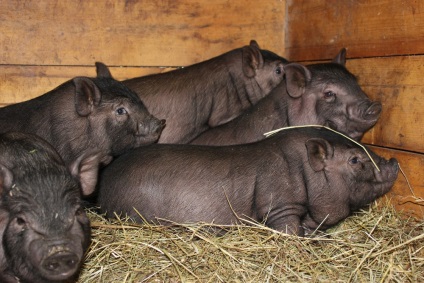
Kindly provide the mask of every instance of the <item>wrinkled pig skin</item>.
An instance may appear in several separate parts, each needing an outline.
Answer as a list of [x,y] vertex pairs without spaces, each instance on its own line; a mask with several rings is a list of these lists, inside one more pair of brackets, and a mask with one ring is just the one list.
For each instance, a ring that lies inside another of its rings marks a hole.
[[372,102],[361,89],[354,75],[345,68],[346,49],[342,49],[331,63],[322,63],[305,66],[295,63],[290,63],[284,67],[286,79],[267,96],[257,104],[235,119],[221,126],[206,131],[190,142],[192,144],[215,145],[226,145],[246,143],[260,140],[264,138],[264,133],[283,127],[305,125],[325,125],[347,135],[356,140],[360,140],[365,132],[376,124],[382,108],[380,102]]
[[284,75],[283,64],[286,60],[269,51],[260,49],[256,41],[252,40],[249,45],[239,48],[205,61],[169,72],[134,78],[122,82],[137,93],[149,110],[154,116],[166,119],[167,124],[159,139],[158,143],[186,143],[190,141],[203,131],[227,122],[233,119],[266,95],[283,80]]
[[371,202],[389,191],[397,177],[398,165],[395,159],[385,160],[373,154],[374,159],[380,168],[380,172],[376,169],[365,151],[356,144],[340,135],[324,128],[296,128],[282,131],[264,140],[254,143],[230,146],[222,146],[170,145],[158,144],[136,149],[112,162],[101,174],[98,204],[108,217],[114,217],[114,213],[127,215],[137,221],[141,220],[136,210],[148,221],[168,223],[157,219],[164,219],[179,223],[204,222],[218,224],[232,224],[237,223],[238,218],[248,218],[263,222],[271,228],[291,234],[304,235],[306,231],[318,228],[327,229],[345,218],[354,210]]
[[112,157],[100,152],[80,156],[67,168],[59,155],[51,145],[35,135],[15,132],[0,134],[0,237],[1,241],[0,250],[0,282],[23,283],[75,282],[78,276],[80,266],[90,242],[90,223],[81,205],[81,193],[90,194],[95,188],[99,166],[103,162],[109,162]]
[[0,109],[0,132],[17,131],[35,134],[49,142],[60,154],[67,164],[74,160],[85,152],[96,150],[108,151],[110,155],[118,155],[131,148],[156,142],[165,124],[165,120],[159,120],[150,114],[138,96],[132,91],[121,83],[113,79],[107,67],[104,64],[97,62],[97,78],[78,77],[66,82],[50,92],[28,101],[11,105]]

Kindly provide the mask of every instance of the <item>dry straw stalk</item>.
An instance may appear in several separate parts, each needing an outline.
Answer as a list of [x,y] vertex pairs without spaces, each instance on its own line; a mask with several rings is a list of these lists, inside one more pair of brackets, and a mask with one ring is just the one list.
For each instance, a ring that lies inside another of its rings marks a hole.
[[[424,222],[411,218],[407,218],[398,212],[387,202],[383,205],[374,204],[371,208],[360,211],[326,233],[319,232],[312,238],[301,238],[280,233],[257,223],[234,226],[219,226],[203,224],[160,226],[150,224],[140,225],[124,219],[110,221],[92,212],[88,212],[92,222],[93,241],[84,265],[79,282],[268,282],[424,282]],[[217,226],[227,232],[223,235],[219,236],[214,232]]]

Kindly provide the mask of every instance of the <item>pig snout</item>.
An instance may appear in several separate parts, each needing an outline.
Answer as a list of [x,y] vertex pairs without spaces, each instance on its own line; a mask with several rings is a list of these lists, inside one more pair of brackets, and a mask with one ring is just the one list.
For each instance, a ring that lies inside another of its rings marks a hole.
[[80,258],[74,253],[70,252],[57,252],[46,258],[42,261],[41,266],[43,270],[43,273],[45,273],[45,277],[51,280],[62,280],[67,278],[73,275],[76,271],[79,265]]
[[384,180],[388,182],[394,182],[397,178],[399,170],[400,169],[398,161],[394,158],[389,159],[391,160],[384,160],[379,164],[381,168],[380,169],[382,173],[383,177],[383,181]]
[[164,128],[166,124],[166,120],[164,119],[160,120],[154,117],[150,119],[146,120],[141,123],[138,123],[137,126],[136,136],[144,140],[145,139],[150,141],[153,140],[153,141],[158,139]]
[[372,102],[370,106],[364,111],[362,118],[367,121],[374,121],[378,120],[379,117],[382,109],[382,106],[380,102]]
[[45,279],[53,281],[62,281],[71,278],[77,271],[83,256],[83,252],[82,247],[78,247],[70,242],[63,240],[50,241],[48,242],[42,240],[40,241],[35,241],[31,246],[31,256],[34,266],[37,266],[40,273]]
[[373,102],[366,100],[359,104],[348,107],[348,121],[346,127],[343,131],[352,138],[357,141],[361,139],[364,133],[369,129],[376,124],[377,121],[381,114],[382,106],[380,102]]
[[348,114],[350,119],[355,120],[359,122],[363,122],[364,123],[364,127],[375,123],[378,119],[380,115],[382,108],[382,106],[380,102],[373,102],[368,100],[364,100],[364,101],[358,104],[353,104],[352,106],[348,107]]
[[[376,181],[382,184],[390,184],[387,186],[383,186],[390,188],[394,182],[397,178],[400,167],[398,161],[394,158],[389,159],[391,160],[386,160],[383,158],[378,158],[377,156],[377,163],[380,170],[379,172],[375,167],[374,170],[374,174],[376,178]],[[373,157],[376,162],[376,159],[373,155]],[[388,191],[388,190],[383,189],[386,191],[384,193]]]

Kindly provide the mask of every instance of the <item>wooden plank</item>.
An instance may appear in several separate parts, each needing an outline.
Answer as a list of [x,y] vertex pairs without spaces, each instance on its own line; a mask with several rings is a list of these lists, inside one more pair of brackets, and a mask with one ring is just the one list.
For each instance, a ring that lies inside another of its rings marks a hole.
[[331,59],[341,47],[347,47],[349,58],[411,54],[424,54],[424,1],[408,0],[373,0],[351,1],[325,0],[289,0],[287,4],[287,14],[286,55],[290,60],[297,61]]
[[[420,219],[424,219],[424,180],[423,176],[424,170],[424,154],[418,154],[401,151],[375,147],[371,146],[370,148],[379,155],[388,159],[393,157],[397,159],[402,169],[405,174],[406,178],[400,172],[393,188],[387,195],[397,210],[402,211],[407,215],[415,217]],[[407,178],[412,188],[411,190],[408,185]]]
[[371,99],[381,101],[383,105],[383,110],[380,119],[374,128],[365,135],[363,141],[367,143],[374,144],[386,147],[395,148],[424,153],[424,82],[422,78],[424,71],[424,56],[400,56],[398,57],[374,58],[352,60],[348,60],[347,65],[348,69],[359,77],[359,81],[365,92],[369,95]]
[[[4,106],[10,104],[28,100],[43,94],[53,89],[64,82],[77,76],[82,76],[95,77],[96,73],[94,65],[89,67],[76,66],[72,67],[68,66],[0,66],[0,106]],[[110,70],[115,79],[122,80],[140,76],[172,70],[174,68],[154,68],[120,67],[110,67]]]
[[188,1],[182,0],[135,0],[131,1],[119,0],[108,0],[104,1],[90,0],[83,1],[35,0],[24,1],[16,0],[0,1],[0,64],[29,65],[91,65],[96,61],[103,61],[108,64],[118,66],[182,66],[205,60],[235,48],[248,44],[251,39],[256,39],[260,46],[278,53],[284,49],[285,0],[264,0],[259,3],[255,0],[234,1],[222,0],[209,1],[195,0]]

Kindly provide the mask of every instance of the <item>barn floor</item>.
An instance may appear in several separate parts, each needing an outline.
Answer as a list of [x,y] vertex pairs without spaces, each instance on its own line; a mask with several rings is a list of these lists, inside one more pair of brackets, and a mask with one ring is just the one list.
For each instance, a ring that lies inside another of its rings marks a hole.
[[300,238],[276,232],[260,224],[225,227],[227,233],[223,236],[213,235],[206,225],[177,225],[170,227],[150,225],[140,226],[124,220],[108,221],[93,212],[89,212],[93,229],[93,241],[78,282],[278,282],[424,282],[424,223],[400,214],[388,202],[385,206],[380,203],[357,213],[325,233],[317,233],[313,238]]

